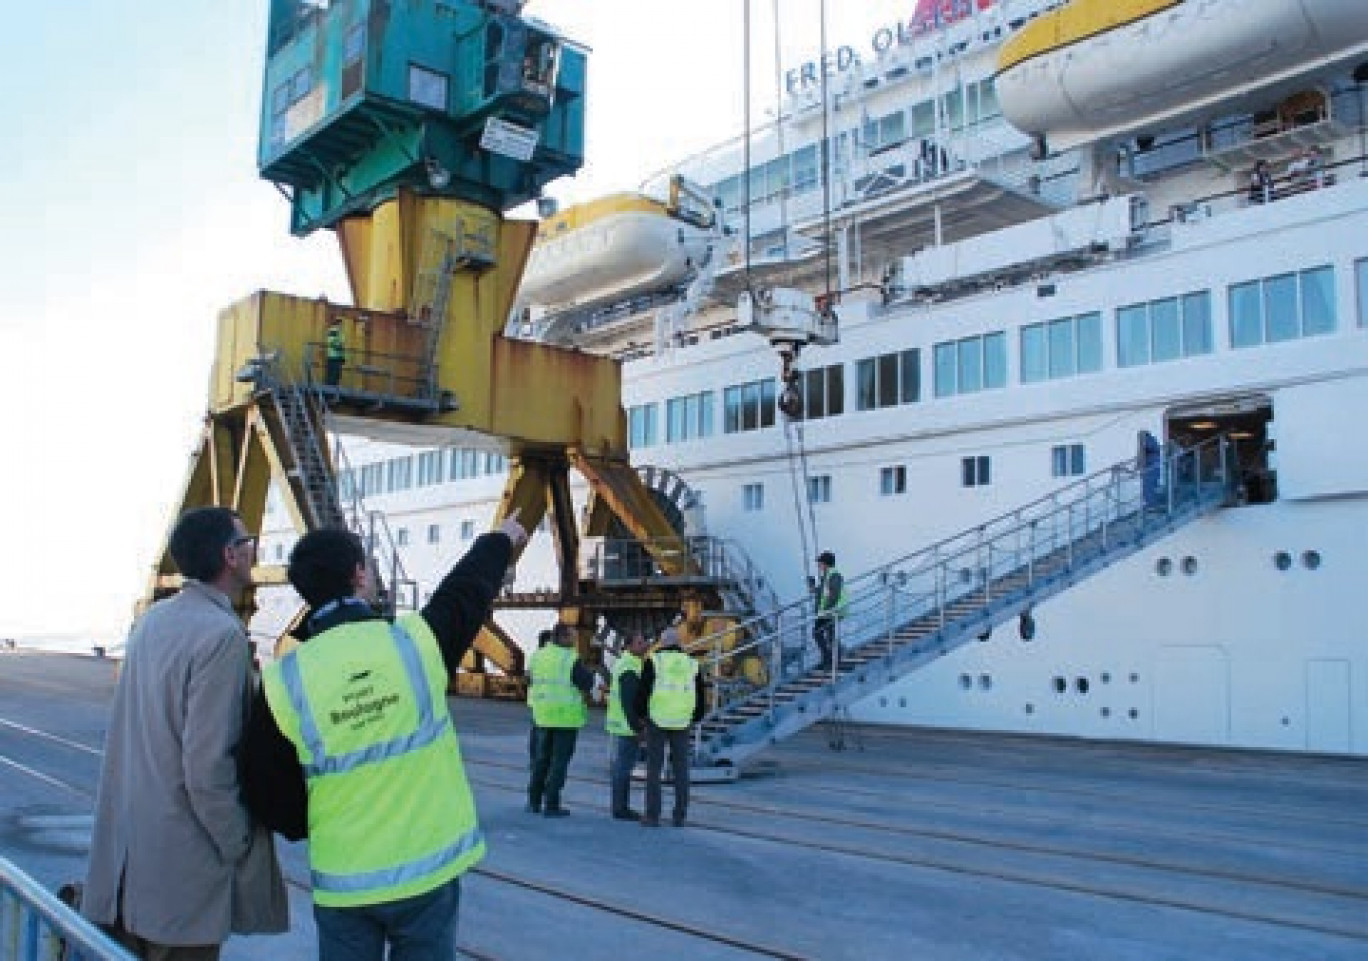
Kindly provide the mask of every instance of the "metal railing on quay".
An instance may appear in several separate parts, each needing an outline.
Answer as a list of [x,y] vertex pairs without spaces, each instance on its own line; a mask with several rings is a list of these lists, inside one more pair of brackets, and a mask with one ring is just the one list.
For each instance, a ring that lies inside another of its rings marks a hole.
[[[1023,506],[846,581],[846,603],[837,623],[839,657],[833,659],[831,681],[837,679],[840,659],[859,654],[891,654],[897,646],[942,632],[951,621],[992,611],[992,605],[1028,595],[1042,579],[1058,577],[1109,551],[1117,537],[1136,538],[1147,530],[1169,523],[1177,514],[1205,504],[1231,501],[1238,472],[1232,443],[1218,435],[1188,449],[1172,445],[1147,458],[1132,458],[1069,484]],[[805,674],[817,614],[813,597],[806,597],[693,642],[688,650],[703,657],[703,671],[713,690],[709,718],[716,718],[737,701],[763,697],[770,712],[779,687]],[[764,684],[745,683],[734,667],[740,658],[756,658],[766,667]]]
[[0,961],[133,961],[135,957],[7,859],[0,857]]

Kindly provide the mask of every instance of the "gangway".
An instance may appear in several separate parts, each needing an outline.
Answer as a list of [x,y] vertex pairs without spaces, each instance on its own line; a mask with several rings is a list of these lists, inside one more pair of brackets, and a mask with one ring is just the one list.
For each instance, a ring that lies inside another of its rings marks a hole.
[[[1024,635],[1033,631],[1032,608],[1190,523],[1236,501],[1238,472],[1233,444],[1222,435],[1187,448],[1171,445],[1153,461],[1126,460],[1064,487],[1025,506],[852,579],[847,586],[848,607],[839,625],[840,657],[829,671],[808,669],[805,656],[815,617],[811,600],[802,599],[779,610],[769,630],[757,620],[697,641],[690,649],[700,660],[710,688],[710,710],[697,729],[694,757],[697,766],[736,769],[760,751],[820,721],[830,719],[889,684],[1009,622],[1018,621]],[[729,667],[743,655],[761,659],[767,666],[765,684],[752,684]],[[733,643],[738,629],[754,639],[739,648]]]
[[72,908],[7,859],[0,857],[0,961],[134,961],[134,957],[93,924],[82,917]]

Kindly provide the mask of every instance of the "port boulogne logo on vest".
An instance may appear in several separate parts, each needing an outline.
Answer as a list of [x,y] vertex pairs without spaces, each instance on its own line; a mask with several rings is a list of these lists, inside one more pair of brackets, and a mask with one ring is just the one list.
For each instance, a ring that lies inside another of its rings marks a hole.
[[342,696],[343,707],[329,711],[332,724],[340,726],[345,725],[354,731],[360,730],[369,725],[383,720],[386,710],[400,703],[400,695],[391,691],[378,694],[375,682],[368,680],[362,687],[346,691]]

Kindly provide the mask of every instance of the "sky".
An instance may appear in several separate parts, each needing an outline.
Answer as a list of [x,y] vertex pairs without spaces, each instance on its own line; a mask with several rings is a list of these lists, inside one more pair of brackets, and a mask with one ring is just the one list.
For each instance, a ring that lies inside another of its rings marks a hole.
[[[287,201],[254,170],[267,0],[152,2],[148,0],[62,0],[24,3],[0,32],[0,126],[9,145],[0,168],[0,516],[7,543],[0,556],[0,637],[80,635],[107,642],[124,636],[177,506],[204,415],[217,312],[260,288],[350,302],[333,236],[290,237]],[[578,175],[547,188],[563,205],[634,187],[672,162],[743,132],[743,0],[530,0],[524,11],[590,48],[586,164]],[[775,9],[781,24],[778,43],[784,67],[815,59],[820,47],[823,0],[751,0],[752,125],[775,106]],[[865,53],[874,30],[910,16],[914,0],[827,0],[827,47],[848,44]]]

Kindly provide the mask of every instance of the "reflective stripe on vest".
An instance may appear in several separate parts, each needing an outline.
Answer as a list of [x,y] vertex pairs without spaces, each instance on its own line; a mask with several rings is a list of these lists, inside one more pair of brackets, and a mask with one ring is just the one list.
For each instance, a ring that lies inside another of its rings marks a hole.
[[412,614],[392,626],[380,621],[353,622],[332,628],[266,669],[266,697],[283,733],[292,741],[308,776],[310,852],[315,900],[321,905],[344,907],[385,902],[427,893],[462,873],[483,856],[485,844],[461,761],[459,746],[443,699],[447,675],[440,650],[425,620]]
[[587,722],[587,708],[580,690],[573,685],[573,669],[577,656],[574,650],[553,643],[539,649],[534,655],[530,663],[531,685],[529,701],[536,726],[552,728],[580,728]]
[[639,677],[642,667],[642,662],[640,658],[630,653],[625,652],[619,656],[612,669],[612,684],[609,691],[609,698],[605,726],[608,733],[618,736],[630,736],[634,734],[621,703],[621,677],[627,673],[636,673]]
[[328,359],[345,359],[345,341],[344,336],[340,329],[334,328],[329,328],[327,335],[326,350]]
[[696,690],[695,679],[698,668],[692,657],[678,650],[657,651],[652,657],[655,668],[655,676],[649,706],[650,719],[659,727],[668,730],[683,730],[691,725],[696,701]]

